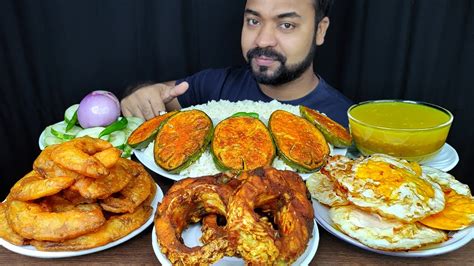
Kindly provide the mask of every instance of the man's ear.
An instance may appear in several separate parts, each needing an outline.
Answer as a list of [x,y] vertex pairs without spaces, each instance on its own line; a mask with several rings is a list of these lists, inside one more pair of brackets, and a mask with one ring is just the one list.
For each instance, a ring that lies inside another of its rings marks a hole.
[[330,21],[328,17],[325,17],[318,23],[317,28],[316,39],[316,43],[318,46],[323,44],[324,42],[326,33],[330,23]]

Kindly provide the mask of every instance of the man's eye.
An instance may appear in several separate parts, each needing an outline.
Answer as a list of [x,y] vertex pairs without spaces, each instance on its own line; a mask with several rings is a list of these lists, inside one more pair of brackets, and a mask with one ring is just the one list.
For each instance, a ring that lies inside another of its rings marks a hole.
[[247,24],[251,26],[255,26],[259,24],[259,21],[258,20],[253,18],[249,18],[248,20],[247,18]]
[[293,24],[289,23],[282,23],[281,25],[280,23],[280,28],[287,30],[295,28],[295,26]]

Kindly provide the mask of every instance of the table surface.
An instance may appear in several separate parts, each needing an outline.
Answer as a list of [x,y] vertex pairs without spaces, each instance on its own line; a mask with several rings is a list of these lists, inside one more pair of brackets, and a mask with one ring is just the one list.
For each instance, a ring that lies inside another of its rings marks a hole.
[[[474,240],[457,250],[447,254],[432,257],[422,258],[408,258],[394,257],[378,254],[361,249],[336,238],[319,226],[320,240],[318,249],[310,265],[319,265],[356,264],[360,265],[375,264],[387,264],[391,265],[402,264],[451,265],[474,265]],[[152,225],[140,234],[128,241],[118,246],[97,253],[76,257],[56,259],[42,259],[29,257],[14,253],[2,247],[0,249],[0,264],[10,265],[19,264],[49,265],[54,263],[63,264],[103,265],[104,263],[117,264],[139,264],[143,265],[148,264],[160,264],[153,251],[151,240]],[[173,181],[153,173],[151,173],[155,180],[165,193],[173,183]]]

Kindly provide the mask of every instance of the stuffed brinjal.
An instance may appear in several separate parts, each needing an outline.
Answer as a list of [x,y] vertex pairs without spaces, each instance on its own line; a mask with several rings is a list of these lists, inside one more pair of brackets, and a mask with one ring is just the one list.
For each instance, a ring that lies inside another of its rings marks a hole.
[[254,116],[246,115],[241,116],[232,116],[220,122],[215,128],[213,139],[211,145],[211,152],[215,163],[218,169],[223,170],[250,170],[267,165],[271,165],[276,154],[275,147],[270,133],[264,123]]
[[286,111],[280,110],[275,110],[270,117],[268,125],[276,145],[279,156],[286,164],[300,172],[306,173],[318,170],[325,162],[330,152],[329,147],[322,133],[312,124],[303,118]]
[[159,129],[161,124],[168,118],[173,115],[179,111],[172,111],[174,112],[169,112],[162,115],[159,115],[143,123],[131,133],[127,141],[127,144],[136,149],[141,149],[147,147],[150,142],[154,139]]
[[213,126],[212,121],[207,114],[199,110],[191,110],[187,111],[182,111],[170,117],[162,123],[160,128],[156,136],[154,146],[154,159],[158,166],[171,173],[178,173],[189,166],[198,159],[205,150],[211,140],[213,133]]
[[336,147],[343,148],[349,147],[352,142],[352,138],[348,130],[341,125],[325,115],[322,114],[316,110],[300,105],[302,106],[299,107],[301,116],[316,126],[321,132],[325,137],[327,141]]

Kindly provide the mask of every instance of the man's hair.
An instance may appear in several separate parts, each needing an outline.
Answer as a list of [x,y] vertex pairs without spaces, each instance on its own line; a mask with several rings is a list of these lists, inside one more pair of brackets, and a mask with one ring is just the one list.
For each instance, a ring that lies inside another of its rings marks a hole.
[[328,16],[330,10],[333,3],[333,0],[313,0],[314,2],[315,11],[316,15],[316,26],[324,17]]

